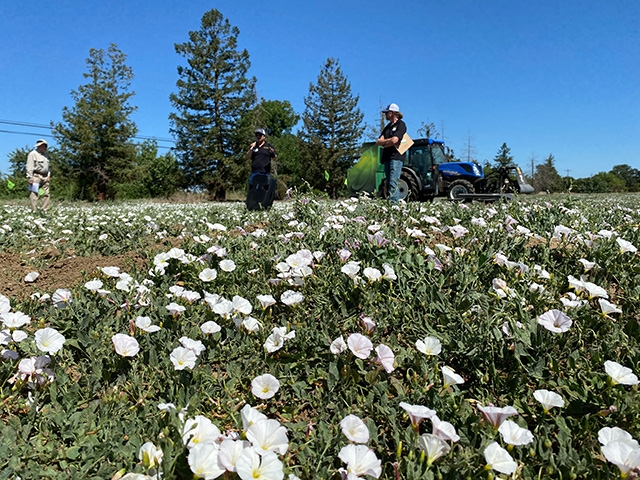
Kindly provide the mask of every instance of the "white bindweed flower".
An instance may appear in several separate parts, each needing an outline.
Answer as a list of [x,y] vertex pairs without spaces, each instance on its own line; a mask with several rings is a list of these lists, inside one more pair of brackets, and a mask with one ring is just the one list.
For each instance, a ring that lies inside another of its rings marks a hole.
[[548,330],[557,333],[563,333],[569,330],[573,322],[568,316],[559,310],[553,309],[546,312],[538,317],[537,322]]
[[246,299],[240,296],[236,295],[232,298],[233,310],[234,314],[248,315],[252,313],[253,308],[250,302]]
[[425,452],[427,460],[427,466],[432,465],[435,460],[447,454],[450,450],[450,448],[446,441],[436,435],[430,434],[422,434],[418,440],[419,449]]
[[94,279],[84,284],[84,287],[93,292],[98,292],[103,286],[103,282],[99,279],[95,279],[94,277]]
[[213,321],[208,321],[203,324],[202,324],[200,328],[203,333],[206,334],[211,334],[216,333],[221,331],[221,326],[215,322]]
[[392,350],[388,346],[381,344],[375,348],[377,355],[376,362],[383,366],[383,367],[387,373],[391,373],[395,368],[394,366],[395,356]]
[[282,293],[280,300],[283,304],[290,306],[294,306],[304,301],[304,296],[300,293],[292,290],[288,290]]
[[38,349],[43,352],[52,354],[58,352],[63,346],[66,340],[65,337],[56,330],[52,328],[44,328],[35,332],[35,341]]
[[225,259],[225,260],[220,261],[219,265],[220,269],[224,271],[229,273],[234,271],[236,269],[236,265],[234,261],[229,259]]
[[56,308],[66,308],[67,304],[71,302],[71,292],[66,289],[57,289],[51,297],[52,301]]
[[360,270],[360,266],[359,263],[361,262],[350,261],[349,262],[342,266],[341,268],[341,272],[346,274],[347,275],[351,278],[353,278],[357,275]]
[[172,316],[177,317],[187,309],[185,307],[174,302],[171,302],[170,304],[165,307],[169,312]]
[[375,282],[381,280],[382,276],[382,274],[378,269],[370,267],[368,267],[363,270],[363,274],[369,281],[370,282]]
[[256,318],[249,316],[242,320],[242,327],[243,327],[248,331],[246,332],[253,333],[258,332],[262,327],[262,325]]
[[112,340],[116,353],[124,357],[132,357],[136,355],[139,351],[139,345],[136,339],[128,335],[119,333],[112,336]]
[[349,444],[341,449],[338,456],[342,461],[346,463],[348,478],[355,479],[365,475],[371,476],[378,479],[382,473],[381,462],[376,456],[373,450],[364,445]]
[[210,419],[201,415],[196,415],[194,418],[188,419],[184,422],[182,434],[183,443],[190,449],[199,444],[219,444],[221,437],[221,433],[217,426],[212,423]]
[[418,340],[415,344],[418,351],[426,355],[432,356],[439,355],[442,349],[441,342],[437,338],[433,337],[427,337],[423,340]]
[[271,451],[282,455],[286,454],[289,446],[286,428],[280,424],[277,420],[269,419],[263,419],[255,422],[246,430],[246,437],[251,443],[254,449],[261,455]]
[[204,344],[200,341],[191,339],[185,336],[184,336],[179,339],[179,341],[183,347],[193,351],[196,356],[199,356],[205,349]]
[[464,379],[459,375],[454,372],[454,370],[447,366],[442,366],[443,384],[444,382],[443,388],[446,389],[453,385],[460,384],[464,384]]
[[218,458],[221,465],[229,472],[236,472],[236,464],[244,449],[249,448],[251,444],[247,441],[241,440],[224,439],[220,444]]
[[13,329],[20,328],[30,323],[32,319],[27,315],[22,312],[6,312],[1,314],[0,315],[0,319],[5,327],[9,329]]
[[243,426],[243,430],[247,430],[253,424],[262,419],[267,419],[266,415],[265,415],[249,405],[250,404],[245,404],[241,411],[241,415]]
[[174,366],[174,370],[194,369],[197,357],[193,350],[183,347],[177,347],[170,353],[170,360]]
[[1,294],[0,295],[0,314],[8,313],[11,310],[10,301],[7,297]]
[[390,264],[386,263],[385,262],[382,266],[384,271],[383,274],[382,278],[386,280],[391,281],[397,280],[397,277],[393,268]]
[[245,448],[236,462],[236,471],[241,480],[282,480],[284,477],[283,466],[282,462],[278,459],[276,454],[268,452],[261,455],[253,448]]
[[598,431],[598,439],[600,443],[604,446],[611,442],[622,442],[627,443],[635,448],[639,448],[638,441],[635,440],[630,433],[618,427],[604,427]]
[[268,353],[272,353],[281,349],[284,345],[284,337],[279,330],[274,330],[267,338],[263,346]]
[[602,298],[601,297],[598,301],[598,302],[601,308],[602,313],[605,317],[612,313],[622,313],[622,311],[619,307],[612,303]]
[[444,421],[440,420],[437,415],[434,414],[430,419],[432,423],[433,428],[432,433],[440,438],[445,441],[458,442],[460,438],[456,431],[455,427],[451,423]]
[[210,282],[216,279],[217,277],[217,272],[215,269],[209,268],[205,268],[200,272],[198,276],[201,281],[206,282]]
[[561,396],[554,392],[544,389],[540,389],[535,391],[533,395],[536,400],[542,405],[545,413],[547,413],[551,408],[556,407],[564,407],[565,402]]
[[354,333],[349,336],[347,340],[347,344],[352,353],[357,357],[363,359],[367,359],[373,349],[373,345],[371,341],[366,337],[358,333]]
[[276,302],[275,298],[271,295],[259,295],[256,297],[260,304],[263,309],[265,309],[276,303]]
[[342,335],[341,336],[337,338],[331,343],[330,348],[331,353],[335,355],[337,355],[345,351],[348,347],[343,338]]
[[612,361],[605,361],[604,365],[606,373],[609,375],[613,384],[633,385],[637,385],[639,382],[638,378],[631,369],[627,368],[616,362]]
[[254,378],[251,383],[252,387],[252,393],[257,397],[261,399],[267,399],[272,398],[276,394],[280,387],[280,383],[277,378],[270,374],[264,374]]
[[27,283],[32,283],[36,281],[40,274],[38,272],[34,271],[32,271],[25,276],[24,281]]
[[501,447],[497,442],[492,442],[484,451],[484,456],[487,463],[487,467],[501,473],[509,475],[513,473],[517,470],[517,464],[506,450]]
[[139,459],[146,468],[157,468],[161,465],[163,456],[163,451],[155,446],[152,442],[147,442],[142,445],[139,451]]
[[637,247],[636,247],[630,242],[618,237],[616,240],[620,248],[620,252],[623,253],[636,253],[637,251]]
[[494,428],[498,428],[506,419],[514,415],[518,415],[519,414],[517,410],[511,406],[504,407],[500,407],[490,406],[484,407],[478,404],[478,408],[482,414],[483,418],[491,424]]
[[219,448],[218,444],[206,443],[196,445],[190,449],[187,460],[190,468],[195,477],[208,480],[218,478],[224,474],[225,470],[220,463],[218,458]]
[[428,408],[428,407],[420,405],[412,405],[404,402],[400,402],[399,406],[404,409],[407,413],[414,429],[417,430],[419,426],[423,419],[427,418],[431,418],[436,415],[436,411]]
[[153,333],[161,330],[161,327],[157,325],[153,325],[150,317],[146,316],[138,316],[135,322],[135,326],[148,333]]
[[618,467],[623,478],[629,475],[632,470],[640,469],[640,448],[635,447],[628,443],[617,441],[612,441],[601,447],[602,453],[609,462],[612,463]]
[[370,317],[365,316],[361,319],[367,333],[370,333],[375,329],[376,325],[375,321]]
[[107,276],[116,278],[120,276],[120,271],[119,267],[109,266],[111,267],[98,267],[97,269]]
[[521,427],[511,420],[506,420],[499,426],[498,430],[502,437],[503,441],[509,445],[519,446],[526,445],[534,441],[533,434],[527,429]]
[[349,441],[356,443],[367,443],[369,439],[369,431],[365,423],[357,416],[351,414],[347,416],[339,423],[343,434],[347,437]]

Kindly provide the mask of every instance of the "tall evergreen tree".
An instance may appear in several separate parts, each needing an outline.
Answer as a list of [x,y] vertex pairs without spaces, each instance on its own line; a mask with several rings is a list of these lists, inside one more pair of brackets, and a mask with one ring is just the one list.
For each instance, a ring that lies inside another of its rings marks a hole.
[[203,14],[200,30],[189,32],[189,41],[175,45],[176,52],[187,59],[187,64],[178,67],[177,93],[170,94],[170,100],[177,111],[169,116],[172,125],[171,130],[176,139],[176,152],[189,186],[204,187],[217,199],[224,199],[227,189],[240,181],[245,168],[243,154],[251,138],[250,125],[242,125],[242,116],[255,105],[256,96],[254,92],[256,79],[246,77],[250,66],[249,53],[245,50],[239,51],[237,44],[239,29],[231,25],[218,10],[213,9]]
[[109,185],[125,176],[135,155],[135,146],[132,140],[137,132],[137,126],[129,116],[138,108],[129,104],[129,100],[136,93],[128,90],[134,75],[132,68],[125,64],[126,56],[115,44],[111,44],[106,52],[102,49],[91,49],[87,61],[88,72],[82,75],[90,81],[70,93],[76,104],[72,108],[64,107],[62,114],[63,121],[52,125],[54,135],[59,145],[61,174],[70,182],[75,183],[78,187],[77,195],[84,199],[107,198],[114,195]]
[[309,94],[304,100],[306,108],[302,116],[303,124],[300,137],[304,143],[301,162],[304,167],[304,178],[315,188],[327,190],[332,197],[336,197],[338,190],[343,185],[347,170],[358,156],[360,144],[365,127],[363,123],[364,115],[358,106],[359,96],[352,94],[350,83],[342,71],[337,59],[328,58],[320,72],[316,84],[310,84]]
[[503,143],[498,152],[494,158],[494,163],[496,168],[502,167],[513,166],[514,164],[510,149],[505,142]]
[[543,162],[535,167],[535,173],[533,179],[533,186],[536,191],[546,191],[552,193],[562,191],[564,188],[564,183],[555,166],[555,158],[551,153]]

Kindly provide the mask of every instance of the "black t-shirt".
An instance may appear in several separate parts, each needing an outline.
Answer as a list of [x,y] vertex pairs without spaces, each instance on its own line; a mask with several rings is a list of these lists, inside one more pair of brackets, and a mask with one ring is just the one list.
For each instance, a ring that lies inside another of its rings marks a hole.
[[[251,157],[252,161],[251,168],[251,173],[270,173],[271,167],[271,158],[275,158],[276,154],[274,147],[266,141],[261,147],[253,147]],[[273,152],[270,150],[273,149]]]
[[[396,137],[401,140],[405,134],[407,129],[404,121],[400,119],[395,123],[386,125],[381,134],[386,139]],[[382,153],[381,160],[383,163],[391,160],[391,159],[403,161],[404,156],[397,150],[396,146],[384,147]]]

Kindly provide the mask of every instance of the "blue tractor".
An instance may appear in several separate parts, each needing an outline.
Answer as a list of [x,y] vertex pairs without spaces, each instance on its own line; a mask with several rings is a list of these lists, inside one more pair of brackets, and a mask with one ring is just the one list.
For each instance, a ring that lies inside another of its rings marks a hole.
[[[494,169],[486,177],[482,165],[471,162],[451,162],[443,141],[431,139],[417,139],[404,155],[404,162],[399,183],[400,198],[406,201],[413,200],[426,200],[441,196],[445,196],[452,200],[475,200],[492,201],[501,198],[510,198],[513,193],[532,193],[533,189],[526,181],[519,167],[506,167]],[[386,198],[388,194],[383,165],[380,163],[381,147],[376,146],[374,142],[364,143],[361,159],[347,172],[347,185],[351,195],[362,193],[377,194]]]

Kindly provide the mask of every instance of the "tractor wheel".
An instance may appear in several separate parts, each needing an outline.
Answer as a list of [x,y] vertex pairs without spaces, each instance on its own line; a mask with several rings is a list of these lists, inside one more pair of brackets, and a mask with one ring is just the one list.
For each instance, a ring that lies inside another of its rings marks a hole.
[[476,193],[472,185],[468,180],[456,180],[450,184],[448,194],[449,200],[459,200],[459,195],[472,194]]
[[419,192],[418,185],[414,177],[408,173],[402,172],[400,179],[398,183],[399,195],[399,200],[410,201],[414,201],[418,200],[419,196]]
[[[399,200],[410,201],[417,200],[419,197],[419,189],[416,180],[409,174],[402,172],[399,181],[398,179]],[[380,195],[385,199],[389,199],[389,191],[386,178],[382,180],[379,189]]]

